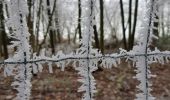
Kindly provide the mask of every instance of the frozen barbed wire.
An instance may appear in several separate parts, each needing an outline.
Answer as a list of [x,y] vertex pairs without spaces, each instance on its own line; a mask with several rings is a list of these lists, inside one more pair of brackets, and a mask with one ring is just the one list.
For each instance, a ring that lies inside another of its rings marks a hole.
[[94,19],[95,12],[94,9],[95,0],[87,0],[83,1],[83,5],[85,5],[84,14],[82,20],[83,28],[84,26],[83,33],[83,37],[81,41],[81,47],[74,52],[69,54],[65,54],[61,51],[57,52],[57,54],[50,57],[45,56],[43,51],[38,57],[35,53],[31,59],[30,54],[30,47],[28,43],[28,39],[29,35],[28,31],[25,17],[27,14],[27,5],[25,0],[9,0],[8,3],[10,17],[6,24],[14,29],[14,32],[8,36],[16,39],[11,47],[17,47],[17,51],[13,57],[6,60],[0,63],[0,64],[4,65],[4,75],[8,76],[12,75],[17,81],[13,82],[12,86],[17,89],[19,93],[17,95],[16,99],[23,100],[28,100],[30,96],[30,92],[31,84],[30,82],[31,78],[31,70],[35,73],[42,72],[43,67],[42,64],[47,63],[49,67],[49,72],[53,74],[53,63],[60,67],[63,72],[66,64],[72,63],[75,69],[79,71],[78,73],[81,77],[78,79],[82,84],[78,91],[80,92],[84,92],[83,100],[93,100],[94,93],[96,92],[96,86],[95,88],[96,83],[94,78],[92,74],[98,67],[98,61],[102,61],[101,65],[105,68],[111,68],[114,64],[115,68],[120,63],[121,59],[125,59],[133,61],[133,63],[136,63],[137,71],[136,78],[142,83],[138,87],[142,92],[136,95],[138,100],[153,100],[154,98],[150,93],[151,89],[149,87],[152,85],[147,81],[151,77],[148,64],[152,63],[157,62],[164,64],[164,63],[169,61],[170,55],[170,51],[164,51],[162,52],[157,49],[151,51],[148,47],[149,43],[151,43],[152,38],[155,37],[152,33],[153,23],[156,19],[154,19],[156,11],[155,4],[154,0],[147,0],[145,11],[144,20],[141,28],[139,32],[141,36],[138,45],[134,46],[133,50],[129,51],[129,52],[125,50],[121,49],[119,53],[115,53],[102,55],[97,49],[92,49],[93,35],[93,26],[95,22]]
[[26,19],[28,12],[27,2],[24,0],[9,0],[11,1],[6,1],[7,3],[9,15],[9,18],[6,24],[7,26],[8,27],[12,29],[12,33],[9,33],[8,36],[13,38],[17,40],[11,42],[15,45],[12,46],[17,48],[17,49],[13,57],[10,58],[5,60],[6,61],[12,61],[14,62],[21,61],[25,63],[21,64],[15,65],[6,68],[9,68],[7,69],[5,68],[4,72],[9,74],[7,75],[14,75],[14,80],[15,80],[12,84],[12,85],[18,92],[16,97],[15,100],[28,100],[30,96],[31,82],[30,83],[32,75],[31,74],[31,65],[26,63],[29,58],[30,60],[30,55],[31,55],[30,51],[29,38],[29,34]]
[[[93,55],[90,57],[85,57],[74,54],[70,54],[69,56],[67,55],[66,54],[64,58],[62,58],[52,59],[53,58],[49,57],[51,59],[42,58],[37,58],[29,60],[28,59],[26,63],[30,63],[33,64],[31,63],[46,62],[55,62],[53,63],[67,60],[75,61],[88,59],[92,60],[93,59],[97,60],[97,58],[100,62],[101,59],[109,58],[112,59],[118,59],[125,58],[130,60],[132,58],[143,56],[147,56],[149,59],[149,57],[160,56],[166,58],[167,58],[166,62],[168,62],[168,57],[169,59],[170,57],[170,51],[161,51],[157,50],[159,51],[152,51],[147,54],[141,53],[127,52],[123,54],[116,53],[110,54],[101,55],[93,56]],[[10,64],[8,65],[19,64],[24,64],[24,62],[22,61],[9,61],[5,60],[5,61],[0,62],[0,64],[5,65]],[[39,57],[41,56],[36,56]]]
[[[147,0],[145,8],[143,8],[145,13],[143,17],[143,22],[141,26],[141,29],[139,29],[139,33],[140,37],[138,44],[139,45],[134,46],[132,51],[129,52],[142,53],[146,54],[145,56],[137,57],[135,57],[136,66],[137,68],[136,73],[137,71],[136,77],[140,82],[140,84],[136,87],[141,91],[135,96],[137,97],[136,100],[154,100],[155,98],[151,95],[150,91],[152,90],[150,87],[152,84],[149,83],[149,80],[151,77],[152,76],[150,70],[149,70],[150,68],[148,60],[148,56],[147,55],[149,52],[150,51],[149,46],[152,41],[152,38],[156,38],[157,37],[153,34],[154,22],[158,21],[157,20],[156,18],[157,10],[157,0]],[[151,64],[151,61],[150,62]]]

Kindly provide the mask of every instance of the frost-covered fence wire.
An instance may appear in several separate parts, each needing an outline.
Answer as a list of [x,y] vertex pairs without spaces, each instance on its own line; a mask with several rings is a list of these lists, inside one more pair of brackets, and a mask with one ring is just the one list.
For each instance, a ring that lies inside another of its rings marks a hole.
[[156,8],[158,0],[147,0],[146,5],[143,9],[145,10],[145,15],[144,13],[142,24],[138,31],[141,37],[138,43],[131,51],[127,52],[126,50],[120,49],[120,53],[115,53],[102,55],[99,50],[92,48],[93,34],[93,26],[95,22],[94,18],[95,12],[94,6],[96,1],[94,0],[83,0],[82,2],[84,6],[83,12],[84,16],[88,16],[82,19],[83,33],[83,37],[81,41],[81,47],[74,52],[66,55],[60,51],[55,55],[51,57],[47,57],[43,52],[37,57],[35,53],[31,58],[31,48],[29,44],[29,34],[26,21],[26,17],[28,13],[28,8],[26,0],[7,0],[3,3],[6,3],[8,7],[9,17],[7,20],[6,25],[11,28],[13,33],[9,33],[8,36],[17,39],[12,42],[11,48],[18,47],[13,57],[11,57],[0,63],[4,70],[4,75],[9,76],[14,76],[15,82],[12,83],[12,85],[18,92],[18,93],[15,99],[18,100],[29,100],[30,95],[32,71],[35,73],[42,72],[43,67],[41,66],[45,63],[48,63],[49,68],[49,72],[52,73],[53,71],[52,64],[57,64],[55,65],[60,66],[63,71],[66,65],[71,63],[74,68],[79,71],[78,73],[81,77],[78,79],[82,84],[78,91],[80,92],[84,92],[82,99],[85,100],[93,100],[94,94],[97,90],[95,86],[96,85],[95,80],[92,74],[98,67],[98,61],[102,62],[101,65],[105,68],[110,68],[114,65],[115,66],[120,63],[121,59],[126,59],[132,61],[137,68],[136,72],[137,72],[136,78],[141,82],[137,88],[139,88],[140,92],[136,94],[136,100],[151,100],[155,99],[150,93],[151,89],[150,88],[151,85],[148,80],[152,76],[149,69],[149,64],[155,62],[164,63],[169,61],[170,55],[170,51],[164,51],[162,52],[157,49],[153,51],[149,50],[149,45],[152,39],[150,38],[155,38],[152,31],[153,27],[153,23],[156,21],[155,16],[157,13]]
[[[130,58],[140,57],[147,56],[148,58],[156,56],[157,57],[165,58],[167,59],[159,59],[157,58],[157,61],[154,62],[159,62],[164,64],[164,63],[169,61],[168,59],[170,56],[170,51],[164,51],[162,52],[157,49],[156,50],[146,54],[139,53],[135,53],[127,52],[125,49],[124,53],[120,54],[121,53],[114,53],[114,55],[108,54],[99,56],[89,57],[80,57],[76,55],[73,54],[74,57],[71,57],[71,55],[69,56],[66,55],[65,57],[56,59],[50,59],[44,58],[43,60],[43,58],[35,60],[27,60],[26,62],[24,61],[14,61],[16,62],[8,61],[1,61],[0,64],[2,65],[6,65],[6,64],[10,65],[17,64],[23,64],[27,63],[26,64],[30,63],[31,64],[41,62],[52,62],[54,63],[62,61],[73,60],[83,60],[90,59],[88,60],[107,59],[120,59],[125,58],[132,59]],[[123,50],[122,48],[121,50]]]

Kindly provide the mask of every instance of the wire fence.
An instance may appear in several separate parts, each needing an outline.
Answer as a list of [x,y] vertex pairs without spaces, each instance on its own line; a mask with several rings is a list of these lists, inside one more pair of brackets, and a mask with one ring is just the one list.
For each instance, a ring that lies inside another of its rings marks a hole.
[[[51,57],[47,57],[43,55],[30,57],[30,51],[31,47],[29,46],[28,39],[28,35],[23,33],[28,33],[27,26],[25,19],[27,14],[23,10],[23,4],[24,0],[11,0],[12,3],[8,4],[10,11],[9,12],[12,16],[12,13],[17,11],[16,15],[20,19],[16,19],[20,24],[17,26],[13,25],[14,28],[18,27],[19,30],[15,32],[13,36],[17,39],[19,43],[17,47],[18,52],[12,57],[4,61],[0,62],[1,65],[8,65],[3,68],[8,74],[13,76],[12,71],[16,68],[13,66],[18,65],[18,72],[14,74],[16,81],[12,85],[17,86],[18,94],[16,98],[20,100],[28,100],[30,96],[31,82],[30,84],[31,78],[31,70],[36,68],[30,64],[44,63],[48,63],[50,68],[52,63],[56,63],[60,66],[65,66],[65,62],[79,62],[79,65],[74,69],[78,70],[81,77],[80,82],[82,82],[82,85],[78,91],[85,92],[83,98],[85,100],[93,100],[94,93],[96,92],[95,82],[94,78],[92,74],[98,67],[98,62],[101,61],[104,68],[109,68],[113,65],[120,63],[121,59],[126,59],[131,61],[136,64],[138,71],[136,77],[141,83],[138,88],[142,91],[136,94],[137,99],[148,100],[153,100],[154,98],[150,93],[150,86],[148,81],[150,77],[149,66],[148,64],[155,62],[163,63],[169,60],[170,56],[170,51],[158,51],[160,50],[151,51],[148,47],[151,35],[151,30],[153,26],[155,13],[154,12],[154,8],[156,3],[155,0],[148,0],[146,7],[146,13],[144,17],[148,19],[144,24],[142,28],[141,28],[145,33],[142,32],[142,40],[140,40],[138,45],[133,47],[134,49],[127,52],[126,50],[120,49],[120,53],[107,54],[103,55],[95,49],[93,49],[92,44],[93,26],[95,22],[94,18],[95,14],[94,9],[95,0],[87,0],[85,6],[86,4],[85,15],[88,16],[84,18],[84,26],[83,37],[81,41],[81,47],[75,51],[78,51],[75,53],[71,53],[66,55],[59,52]],[[13,21],[17,17],[14,17]]]
[[15,61],[16,62],[8,61],[1,61],[0,64],[5,64],[3,65],[8,64],[28,64],[40,62],[55,62],[53,63],[57,62],[69,60],[75,61],[76,60],[84,60],[91,59],[89,60],[98,59],[104,59],[108,58],[113,59],[118,59],[120,58],[125,59],[139,57],[145,57],[149,58],[147,57],[160,56],[166,58],[168,57],[169,59],[170,55],[170,51],[161,51],[163,52],[155,53],[157,52],[152,52],[147,54],[143,54],[139,53],[131,54],[128,52],[125,53],[127,54],[122,54],[112,53],[117,55],[113,55],[113,56],[109,54],[107,55],[108,54],[100,56],[88,57],[79,57],[79,55],[72,55],[75,57],[69,57],[54,59],[49,59],[51,58],[45,59],[31,60],[23,61],[25,62],[21,61],[17,61],[19,62]]

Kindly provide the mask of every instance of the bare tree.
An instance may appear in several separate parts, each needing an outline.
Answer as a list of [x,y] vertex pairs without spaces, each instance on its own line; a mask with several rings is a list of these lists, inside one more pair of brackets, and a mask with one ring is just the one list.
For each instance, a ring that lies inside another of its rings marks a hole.
[[[58,5],[55,5],[55,9],[54,22],[56,30],[55,33],[58,33],[56,34],[58,35],[54,34],[54,41],[58,42],[59,43],[61,43],[62,39],[61,31],[60,26],[59,13],[60,15],[59,10],[59,9]],[[55,36],[56,38],[57,36],[57,41],[56,40]],[[54,2],[56,2],[55,0]],[[64,23],[63,22],[63,24],[64,24]]]
[[[44,35],[44,39],[43,40],[39,45],[38,51],[37,54],[39,54],[43,44],[45,43],[48,33],[49,33],[49,36],[51,37],[50,40],[51,38],[50,42],[52,50],[51,50],[53,54],[55,52],[54,41],[53,43],[54,39],[53,41],[53,35],[54,35],[52,30],[50,28],[52,24],[53,16],[55,12],[56,8],[56,1],[58,0],[55,0],[54,3],[52,10],[52,11],[51,13],[50,8],[47,9],[48,19],[49,19],[48,22],[47,29]],[[50,2],[51,1],[47,0],[47,6],[50,6]]]
[[[95,46],[96,48],[100,49],[99,40],[98,36],[97,27],[96,25],[93,25],[94,34]],[[95,17],[94,15],[94,19],[95,21]]]
[[124,13],[123,2],[124,1],[120,0],[120,4],[121,18],[121,22],[122,28],[123,38],[124,48],[127,49],[126,35],[125,32],[125,20]]
[[104,53],[104,7],[103,4],[104,6],[103,2],[104,4],[103,0],[100,0],[100,48],[102,53]]
[[7,36],[5,30],[4,16],[3,13],[3,0],[1,0],[0,3],[0,36],[1,34],[0,38],[1,36],[0,45],[0,53],[4,53],[4,58],[7,59],[8,58],[8,54],[7,43]]
[[130,41],[129,42],[129,49],[132,49],[133,48],[135,35],[136,29],[137,20],[138,12],[138,0],[135,0],[135,7],[134,11],[134,15],[133,19],[134,17],[133,22],[133,27]]
[[129,29],[128,28],[129,32],[129,36],[128,43],[128,48],[126,49],[130,50],[130,48],[132,37],[131,29],[132,17],[132,0],[129,0],[129,17],[128,21]]
[[[167,23],[167,29],[166,33],[170,33],[170,8],[168,8],[168,12],[167,16],[168,14]],[[170,5],[169,3],[168,5]]]
[[78,0],[78,27],[79,35],[79,39],[83,38],[82,37],[81,26],[81,17],[82,11],[81,4],[81,0]]
[[28,5],[29,9],[28,7],[29,13],[27,19],[27,23],[30,35],[30,43],[33,49],[33,52],[35,52],[35,36],[33,32],[33,21],[31,17],[32,17],[32,11],[31,11],[33,4],[33,0],[27,0]]
[[162,33],[162,37],[165,37],[165,29],[164,16],[164,8],[162,8],[161,15],[160,19],[161,17],[161,23],[160,21],[161,25]]
[[39,4],[38,8],[39,6],[37,14],[36,28],[36,50],[38,50],[39,41],[39,37],[40,25],[41,16],[42,8],[42,0],[40,0]]
[[[49,32],[49,36],[50,36],[51,51],[53,55],[55,53],[55,45],[54,45],[54,31],[51,28]],[[50,10],[50,0],[47,0],[47,7],[48,7],[47,12],[50,20],[51,10]],[[56,4],[53,4],[56,5]],[[55,2],[55,3],[57,3]],[[53,19],[51,18],[51,19]],[[56,1],[56,0],[55,0]],[[51,25],[52,25],[52,24]]]
[[[158,30],[160,22],[159,24],[159,17],[158,13],[159,11],[159,7],[158,3],[155,3],[155,7],[154,5],[155,8],[153,9],[157,10],[157,13],[154,14],[155,19],[157,19],[153,22],[153,26],[152,30],[154,35],[158,37],[159,37],[159,30]],[[152,45],[151,44],[151,49],[154,49],[156,44],[156,40],[157,39],[153,38]],[[156,2],[156,0],[153,0],[153,2]]]

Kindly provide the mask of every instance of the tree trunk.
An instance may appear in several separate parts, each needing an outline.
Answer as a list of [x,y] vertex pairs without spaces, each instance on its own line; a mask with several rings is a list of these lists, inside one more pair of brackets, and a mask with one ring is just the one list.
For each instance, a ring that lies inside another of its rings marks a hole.
[[93,25],[94,35],[95,43],[95,47],[99,49],[100,49],[98,36],[97,27],[96,25]]
[[[153,21],[153,26],[152,30],[154,35],[158,37],[159,37],[159,29],[158,31],[159,23],[159,18],[158,14],[159,10],[159,7],[160,6],[156,5],[157,14],[156,12],[155,17],[156,21],[154,23]],[[152,42],[152,45],[150,46],[151,50],[154,50],[156,43],[156,39],[154,38]],[[154,0],[153,0],[153,2],[157,2]]]
[[[0,27],[1,25],[0,29],[0,33],[2,37],[1,43],[3,46],[3,48],[4,58],[7,59],[8,58],[8,54],[7,43],[7,36],[5,30],[4,20],[3,11],[3,3],[4,2],[0,1],[0,25],[1,23]],[[0,47],[1,51],[2,49],[1,50],[2,46],[0,44],[1,48]]]
[[42,0],[40,0],[39,5],[38,13],[37,14],[37,19],[38,17],[36,24],[36,50],[38,50],[39,40],[39,36],[40,26],[41,12],[42,4]]
[[103,3],[104,3],[103,0],[100,0],[100,48],[102,53],[104,53],[104,12],[103,14],[104,10]]
[[73,43],[76,44],[76,40],[78,27],[76,27],[74,35]]
[[165,37],[165,31],[164,18],[164,10],[162,10],[161,15],[161,20],[162,18],[161,23],[162,33],[162,37]]
[[33,33],[33,22],[31,16],[32,13],[31,12],[32,5],[33,1],[31,0],[27,0],[28,5],[29,9],[28,7],[29,12],[27,20],[28,30],[30,34],[30,43],[33,49],[33,52],[35,52],[35,35]]
[[[2,47],[2,31],[0,30],[0,57],[4,56],[1,54],[3,54],[2,50],[3,52]],[[0,28],[1,28],[1,23],[0,24]],[[0,7],[0,9],[1,9],[1,8]],[[0,20],[1,21],[1,18]]]
[[81,4],[81,0],[78,0],[78,25],[79,35],[79,39],[83,38],[82,37],[81,26],[81,17],[82,11]]
[[[55,54],[54,38],[53,37],[55,36],[53,35],[54,33],[53,33],[53,30],[50,29],[50,31],[49,31],[49,36],[50,36],[51,53],[52,52],[52,54]],[[50,16],[51,16],[51,10],[50,10],[50,0],[47,0],[47,7],[49,8],[47,9],[48,17],[49,17],[49,21],[50,21]],[[49,22],[49,23],[51,23]],[[50,26],[52,25],[52,24]],[[54,4],[55,5],[55,4]]]
[[[39,44],[39,46],[37,54],[39,55],[41,49],[43,44],[45,43],[49,30],[50,32],[50,27],[52,24],[53,16],[56,9],[56,0],[54,2],[54,4],[52,12],[50,12],[50,9],[47,9],[47,11],[49,19],[49,23],[48,23],[46,32],[45,32],[43,41]],[[53,53],[55,51],[53,47],[54,47],[52,43],[51,46],[53,48],[52,51]],[[47,4],[50,5],[49,2],[49,0],[47,0]],[[53,41],[53,40],[52,39],[52,41]]]
[[166,33],[169,34],[170,34],[170,7],[168,10],[168,16],[166,24],[167,22],[167,29]]
[[55,16],[55,22],[57,30],[57,39],[58,41],[56,42],[61,43],[62,39],[61,33],[60,30],[59,17],[59,13],[57,8],[55,12],[56,13]]
[[68,44],[71,44],[71,35],[70,37],[71,32],[68,26],[67,25],[67,29],[68,35],[67,34],[68,40]]
[[135,3],[134,17],[133,24],[132,34],[130,43],[129,48],[130,49],[132,49],[133,48],[135,35],[136,29],[137,20],[138,10],[138,0],[136,0]]
[[127,49],[126,35],[125,32],[125,22],[124,13],[123,2],[124,1],[120,0],[120,4],[121,16],[121,22],[122,28],[123,38],[124,48]]
[[129,0],[129,17],[128,21],[129,29],[129,35],[128,46],[128,50],[130,50],[130,47],[132,43],[131,44],[132,38],[131,26],[132,16],[132,0]]

